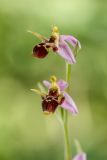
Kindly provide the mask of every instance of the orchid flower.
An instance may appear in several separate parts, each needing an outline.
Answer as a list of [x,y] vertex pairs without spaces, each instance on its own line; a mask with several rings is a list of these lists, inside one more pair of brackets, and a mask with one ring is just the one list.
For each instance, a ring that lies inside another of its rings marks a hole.
[[[39,34],[34,32],[28,31],[29,32],[36,36],[38,38],[42,40],[42,42],[37,45],[33,48],[33,56],[39,58],[44,58],[48,55],[49,51],[53,51],[55,54],[55,52],[63,58],[69,63],[72,64],[76,62],[75,56],[73,52],[73,51],[75,48],[76,52],[78,50],[81,48],[80,42],[74,37],[71,35],[60,35],[57,27],[55,25],[52,30],[52,34],[51,34],[50,38],[46,38],[43,36]],[[73,49],[71,49],[70,44],[72,47]]]
[[51,82],[44,80],[43,83],[48,89],[48,91],[49,92],[45,93],[44,92],[34,89],[31,90],[33,91],[40,95],[42,99],[42,106],[43,112],[47,114],[52,113],[54,113],[58,106],[63,107],[61,108],[69,110],[72,114],[77,114],[78,112],[78,110],[75,103],[71,97],[66,91],[65,93],[65,89],[68,87],[68,83],[63,80],[58,80],[58,82],[55,76],[51,76],[50,81]]
[[82,152],[78,154],[72,159],[75,160],[87,160],[86,155],[86,153]]

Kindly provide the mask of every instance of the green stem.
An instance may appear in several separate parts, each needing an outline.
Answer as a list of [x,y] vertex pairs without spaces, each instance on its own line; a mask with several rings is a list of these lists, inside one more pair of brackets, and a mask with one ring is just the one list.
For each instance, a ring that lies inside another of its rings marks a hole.
[[71,160],[71,150],[69,138],[68,127],[67,118],[68,120],[67,116],[67,112],[65,112],[65,116],[64,129],[65,143],[65,160]]
[[[72,156],[71,155],[71,147],[69,137],[68,122],[68,113],[65,109],[64,114],[64,120],[63,118],[64,122],[63,120],[64,124],[63,122],[64,127],[64,131],[65,141],[65,160],[71,160]],[[71,65],[67,63],[66,64],[66,80],[68,83],[69,84],[70,84],[71,76]],[[70,87],[68,87],[67,91],[69,94],[70,90]]]
[[[66,81],[69,83],[71,83],[71,64],[66,63]],[[69,93],[69,89],[68,87],[68,91]]]

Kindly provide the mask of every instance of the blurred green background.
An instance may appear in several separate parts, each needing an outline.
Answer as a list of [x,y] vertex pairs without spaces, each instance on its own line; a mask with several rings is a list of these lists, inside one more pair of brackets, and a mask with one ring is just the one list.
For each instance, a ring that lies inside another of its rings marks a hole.
[[65,65],[63,59],[53,54],[49,54],[47,58],[42,60],[36,59],[31,56],[32,48],[35,44],[39,43],[40,41],[30,34],[26,32],[28,29],[42,34],[48,37],[51,32],[51,25],[58,25],[61,34],[71,34],[77,37],[80,41],[82,45],[82,49],[77,58],[77,64],[72,66],[72,98],[75,100],[80,112],[77,117],[71,117],[70,121],[72,140],[73,153],[76,154],[75,144],[73,143],[75,138],[79,140],[84,150],[88,155],[88,160],[107,160],[107,1],[105,0],[60,0],[29,0],[31,1],[23,0],[0,0],[0,160],[63,160],[63,135],[62,130],[55,116],[44,116],[41,109],[40,100],[39,96],[36,95],[30,91],[30,88],[36,88],[36,83],[45,79],[54,74],[59,78],[65,78]]

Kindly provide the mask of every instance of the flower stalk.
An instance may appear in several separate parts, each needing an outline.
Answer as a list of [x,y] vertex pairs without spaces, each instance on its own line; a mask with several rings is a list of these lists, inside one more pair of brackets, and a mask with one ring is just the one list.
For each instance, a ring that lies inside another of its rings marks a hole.
[[[66,109],[64,112],[64,119],[63,123],[64,129],[65,145],[65,160],[72,160],[72,159],[71,156],[72,158],[71,151],[71,147],[69,135],[69,131],[68,127],[69,129],[68,124],[68,112]],[[71,65],[67,63],[66,64],[66,80],[68,84],[70,84],[71,74]],[[70,91],[70,87],[68,87],[67,90],[68,94]]]
[[65,115],[64,126],[64,130],[65,144],[65,160],[71,160],[71,146],[70,148],[71,144],[70,146],[69,136],[68,123],[68,115],[67,111],[65,111]]

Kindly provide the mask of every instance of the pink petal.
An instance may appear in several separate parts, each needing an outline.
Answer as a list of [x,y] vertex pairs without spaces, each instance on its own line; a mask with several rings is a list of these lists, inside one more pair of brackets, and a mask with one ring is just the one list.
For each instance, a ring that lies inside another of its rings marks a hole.
[[63,103],[62,102],[61,107],[70,111],[71,112],[73,113],[71,114],[77,114],[78,112],[78,111],[77,107],[75,103],[71,97],[70,95],[65,92],[64,93],[65,99]]
[[50,88],[51,84],[49,81],[45,80],[44,79],[43,83],[45,87]]
[[[68,86],[68,83],[66,81],[62,80],[58,80],[57,85],[59,86],[60,90],[60,91],[64,91]],[[45,80],[43,82],[44,86],[48,88],[49,89],[51,85],[51,83],[49,81]]]
[[61,56],[66,60],[68,61],[68,63],[72,64],[76,62],[75,58],[71,49],[65,41],[61,39],[61,38],[60,36],[60,41],[57,53]]
[[57,83],[61,91],[63,91],[68,87],[68,83],[67,82],[63,80],[59,80]]
[[71,35],[61,35],[62,40],[63,40],[69,43],[74,47],[76,47],[77,44],[78,46],[78,48],[81,49],[81,45],[79,41],[74,37]]
[[74,157],[73,160],[86,160],[87,158],[86,159],[86,154],[84,153],[80,153]]

